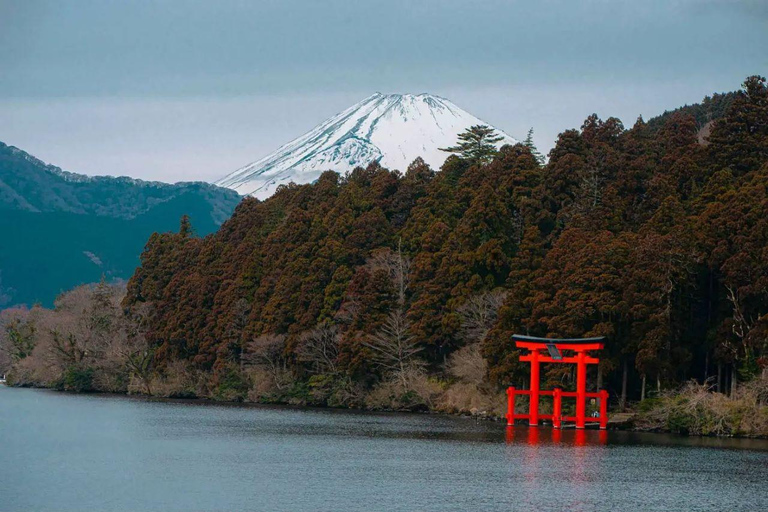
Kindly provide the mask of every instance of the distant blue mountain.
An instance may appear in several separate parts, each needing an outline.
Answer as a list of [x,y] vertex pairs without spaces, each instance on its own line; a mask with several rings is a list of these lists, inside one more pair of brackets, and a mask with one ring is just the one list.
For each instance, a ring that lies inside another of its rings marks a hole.
[[43,162],[19,149],[0,142],[0,309],[12,305],[41,303],[50,307],[58,293],[83,283],[98,281],[103,275],[110,279],[127,279],[138,265],[141,252],[151,233],[177,230],[182,215],[188,214],[197,233],[203,236],[215,231],[231,214],[241,198],[235,191],[200,182],[170,184],[143,181],[124,177],[91,177],[67,172]]

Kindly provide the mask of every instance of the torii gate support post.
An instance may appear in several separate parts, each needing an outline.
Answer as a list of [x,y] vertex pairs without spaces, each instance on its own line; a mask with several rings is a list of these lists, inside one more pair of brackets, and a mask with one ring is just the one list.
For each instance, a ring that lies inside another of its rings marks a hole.
[[552,424],[555,429],[560,429],[562,425],[562,388],[556,387],[553,391],[553,413]]
[[540,354],[538,350],[532,350],[530,359],[531,367],[530,392],[529,419],[529,426],[538,426],[539,416],[540,381]]
[[511,385],[507,390],[507,396],[508,400],[507,409],[507,413],[506,417],[508,426],[514,426],[515,396],[515,388]]
[[600,429],[604,431],[607,427],[608,416],[607,415],[607,408],[609,395],[607,390],[601,388],[600,393]]
[[585,428],[586,410],[586,375],[587,371],[585,351],[578,351],[577,356],[577,377],[576,394],[576,428],[581,429]]

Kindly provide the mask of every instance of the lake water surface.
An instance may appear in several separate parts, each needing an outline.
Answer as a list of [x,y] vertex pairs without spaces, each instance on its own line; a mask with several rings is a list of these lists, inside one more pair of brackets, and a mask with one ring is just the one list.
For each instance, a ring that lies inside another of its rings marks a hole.
[[678,511],[768,510],[768,441],[698,439],[652,434],[564,430],[559,437],[547,428],[506,430],[501,424],[440,416],[408,414],[369,414],[357,412],[143,400],[125,397],[62,394],[48,391],[0,387],[0,511],[54,510],[69,511],[191,511],[195,510],[252,511],[564,511]]

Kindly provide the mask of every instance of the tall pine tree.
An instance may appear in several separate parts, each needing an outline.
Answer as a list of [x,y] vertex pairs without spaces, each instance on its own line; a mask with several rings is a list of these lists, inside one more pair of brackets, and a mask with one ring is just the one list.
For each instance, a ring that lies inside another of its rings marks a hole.
[[456,145],[448,148],[440,148],[440,150],[458,155],[461,158],[469,161],[472,163],[486,163],[493,159],[497,152],[496,144],[503,140],[503,136],[496,134],[494,129],[486,125],[475,125],[467,129],[462,133],[458,135],[458,141]]
[[530,128],[527,134],[527,136],[523,143],[530,151],[538,163],[540,165],[544,165],[546,161],[544,156],[539,152],[533,141],[533,128]]

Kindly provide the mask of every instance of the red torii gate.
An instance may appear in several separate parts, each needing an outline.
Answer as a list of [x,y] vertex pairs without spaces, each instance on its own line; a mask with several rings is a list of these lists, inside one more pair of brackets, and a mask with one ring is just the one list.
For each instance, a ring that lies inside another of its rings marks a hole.
[[[595,393],[586,392],[587,364],[599,364],[599,358],[589,356],[586,352],[604,349],[604,337],[573,339],[558,339],[540,338],[514,334],[513,339],[517,348],[528,349],[527,353],[520,356],[520,361],[531,362],[531,375],[530,388],[526,390],[518,390],[511,386],[507,390],[508,402],[507,425],[511,427],[516,419],[527,419],[530,426],[538,426],[540,420],[551,420],[554,428],[561,428],[563,421],[574,421],[577,429],[584,429],[586,422],[599,423],[599,427],[604,430],[607,426],[607,411],[608,393],[605,389]],[[550,391],[540,390],[540,363],[572,363],[577,365],[576,392],[566,392],[559,388]],[[528,395],[530,399],[529,414],[514,414],[515,395]],[[586,398],[600,398],[600,415],[596,418],[586,418]],[[576,416],[562,416],[562,401],[562,397],[576,397]],[[539,400],[541,396],[553,396],[553,414],[539,414]],[[573,351],[575,355],[563,356],[561,351]],[[543,354],[544,349],[548,351],[549,356]]]

